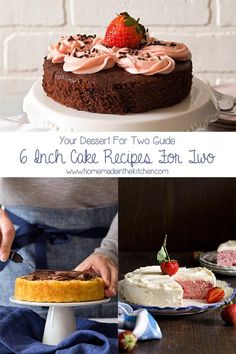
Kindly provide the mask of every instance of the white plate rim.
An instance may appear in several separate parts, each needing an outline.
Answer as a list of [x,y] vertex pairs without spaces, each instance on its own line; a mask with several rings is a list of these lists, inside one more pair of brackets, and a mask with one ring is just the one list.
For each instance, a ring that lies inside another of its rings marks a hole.
[[30,301],[18,300],[14,297],[16,296],[11,296],[9,299],[11,302],[22,305],[29,306],[38,306],[49,307],[53,306],[62,307],[74,307],[93,306],[107,303],[112,299],[110,298],[106,298],[101,300],[82,302],[65,302],[61,303],[51,302],[34,302]]

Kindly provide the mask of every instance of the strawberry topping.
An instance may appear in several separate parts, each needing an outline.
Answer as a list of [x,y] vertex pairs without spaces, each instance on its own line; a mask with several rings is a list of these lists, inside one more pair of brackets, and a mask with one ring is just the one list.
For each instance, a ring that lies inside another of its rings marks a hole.
[[104,40],[104,45],[111,47],[115,47],[122,48],[126,47],[131,48],[138,48],[142,42],[146,37],[145,33],[146,33],[144,26],[139,23],[139,18],[137,21],[133,18],[126,12],[122,12],[114,19],[110,23],[107,28]]

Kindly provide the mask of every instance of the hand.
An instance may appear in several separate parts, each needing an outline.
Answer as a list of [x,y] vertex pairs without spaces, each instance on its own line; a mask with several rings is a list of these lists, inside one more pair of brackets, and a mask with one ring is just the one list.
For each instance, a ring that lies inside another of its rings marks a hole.
[[15,235],[15,230],[13,224],[4,210],[0,209],[0,260],[4,262],[5,261],[9,258],[9,254]]
[[100,254],[92,254],[87,258],[74,269],[78,271],[83,271],[87,269],[92,268],[92,269],[100,274],[104,282],[105,286],[105,293],[106,297],[111,297],[116,295],[117,290],[118,272],[118,268],[116,264],[114,263],[112,259],[107,256]]

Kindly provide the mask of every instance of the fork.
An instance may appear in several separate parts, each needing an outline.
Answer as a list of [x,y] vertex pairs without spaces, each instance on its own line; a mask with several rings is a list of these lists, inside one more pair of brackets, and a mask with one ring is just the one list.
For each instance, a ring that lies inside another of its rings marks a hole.
[[211,89],[216,98],[220,100],[224,99],[228,99],[233,101],[235,105],[236,103],[236,97],[225,94],[222,93],[218,91],[211,87]]
[[232,116],[236,116],[236,110],[227,111],[221,110],[220,109],[220,113],[222,113],[224,115]]
[[211,88],[211,89],[216,97],[217,98],[221,99],[226,98],[230,100],[231,100],[235,101],[233,102],[236,103],[236,97],[228,95],[226,95],[226,94],[219,91],[218,91],[212,87]]
[[236,99],[235,97],[223,94],[220,92],[214,89],[212,89],[212,91],[218,102],[219,107],[221,111],[232,111],[236,103]]

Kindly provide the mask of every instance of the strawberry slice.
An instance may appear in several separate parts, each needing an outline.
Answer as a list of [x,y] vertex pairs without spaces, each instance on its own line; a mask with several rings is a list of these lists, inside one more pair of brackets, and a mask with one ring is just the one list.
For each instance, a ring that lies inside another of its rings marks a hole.
[[119,333],[118,338],[119,349],[120,351],[124,351],[129,352],[133,350],[136,345],[137,341],[137,339],[135,335],[131,331],[127,330],[123,331],[124,332]]
[[206,301],[209,303],[215,303],[220,301],[224,298],[225,294],[224,290],[220,287],[212,287],[208,292],[206,297]]
[[236,304],[234,304],[230,303],[223,307],[223,308],[221,312],[221,316],[225,323],[231,326],[236,326]]
[[157,259],[160,264],[161,269],[163,274],[166,274],[170,276],[174,275],[178,270],[179,269],[179,265],[177,261],[177,260],[170,259],[166,246],[167,240],[167,235],[165,235],[164,241],[162,246],[160,250],[157,254]]

